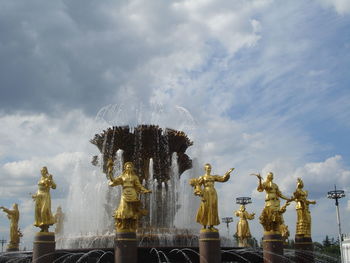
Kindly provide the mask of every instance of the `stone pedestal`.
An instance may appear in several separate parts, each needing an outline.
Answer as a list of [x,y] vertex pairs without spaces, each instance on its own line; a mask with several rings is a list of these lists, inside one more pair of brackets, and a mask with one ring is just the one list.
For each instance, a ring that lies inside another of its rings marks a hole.
[[221,263],[220,239],[218,232],[204,231],[200,231],[199,243],[200,263]]
[[18,246],[17,248],[11,247],[9,248],[7,248],[6,251],[9,252],[14,252],[19,251],[19,250]]
[[263,252],[264,262],[267,263],[278,263],[283,262],[285,261],[283,255],[283,241],[280,233],[275,232],[273,233],[265,232],[263,238]]
[[301,235],[295,235],[295,262],[302,263],[312,263],[314,262],[313,245],[311,237],[305,237]]
[[118,232],[116,233],[115,242],[115,263],[137,263],[137,244],[136,233],[134,232]]
[[33,248],[33,263],[50,263],[54,261],[55,243],[55,234],[52,232],[40,232],[35,235],[34,239]]

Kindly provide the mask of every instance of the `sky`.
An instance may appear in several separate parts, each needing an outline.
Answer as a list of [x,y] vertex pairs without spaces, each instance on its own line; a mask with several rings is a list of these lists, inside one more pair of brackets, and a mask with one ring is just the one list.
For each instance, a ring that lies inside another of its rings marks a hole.
[[[347,136],[350,131],[350,2],[346,0],[187,0],[169,1],[113,0],[42,1],[0,0],[0,205],[9,207],[18,202],[21,213],[20,226],[24,233],[22,246],[30,247],[33,234],[34,205],[30,195],[36,191],[41,166],[48,166],[59,188],[52,192],[53,209],[66,200],[77,163],[88,163],[98,150],[88,142],[95,134],[112,125],[151,123],[185,131],[194,142],[194,146],[188,149],[188,155],[199,163],[212,163],[212,173],[222,174],[230,168],[236,167],[228,183],[217,184],[220,217],[232,216],[236,209],[235,198],[239,196],[250,196],[254,202],[246,209],[259,215],[264,203],[264,194],[256,192],[257,180],[248,174],[274,172],[276,182],[285,195],[290,196],[295,190],[297,177],[302,177],[310,198],[318,202],[311,207],[313,240],[320,241],[327,235],[336,237],[338,233],[334,201],[327,199],[326,194],[336,186],[348,195],[339,201],[343,232],[350,233],[350,204],[348,197],[350,189],[350,144]],[[284,216],[293,238],[295,231],[296,211],[291,204]],[[0,238],[8,239],[9,223],[3,212],[0,216]],[[258,240],[262,234],[262,228],[257,218],[250,223],[252,233]],[[222,223],[220,229],[223,236],[226,230]]]

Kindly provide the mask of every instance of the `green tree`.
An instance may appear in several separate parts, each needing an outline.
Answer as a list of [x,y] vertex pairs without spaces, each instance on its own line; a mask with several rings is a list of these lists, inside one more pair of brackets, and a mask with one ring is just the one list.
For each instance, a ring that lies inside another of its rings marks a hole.
[[[339,243],[338,239],[336,242],[333,237],[330,239],[327,234],[325,238],[322,242],[322,247],[318,247],[317,249],[321,249],[319,251],[330,256],[339,258],[340,256],[340,250]],[[316,249],[316,246],[315,247]]]
[[322,242],[324,248],[325,247],[330,247],[332,244],[327,234],[325,238]]

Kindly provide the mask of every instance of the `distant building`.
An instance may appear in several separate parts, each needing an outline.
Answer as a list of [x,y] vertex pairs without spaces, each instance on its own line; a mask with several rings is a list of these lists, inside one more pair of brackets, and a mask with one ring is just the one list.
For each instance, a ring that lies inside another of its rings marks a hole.
[[350,234],[346,234],[348,235],[343,235],[342,249],[343,263],[350,263]]

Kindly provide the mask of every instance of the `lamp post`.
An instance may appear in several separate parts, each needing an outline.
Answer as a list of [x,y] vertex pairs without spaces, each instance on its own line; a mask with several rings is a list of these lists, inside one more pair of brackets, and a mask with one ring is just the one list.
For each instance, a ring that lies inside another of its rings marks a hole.
[[225,224],[226,223],[228,234],[228,238],[230,238],[229,231],[229,225],[232,221],[233,223],[233,218],[231,217],[226,217],[222,218],[222,220]]
[[341,226],[339,208],[339,204],[338,199],[339,199],[346,196],[343,190],[337,190],[335,184],[335,188],[333,191],[329,191],[326,196],[330,199],[334,199],[335,201],[337,217],[338,228],[339,234],[339,243],[341,255],[341,262],[343,262],[342,247],[342,241]]
[[249,197],[237,197],[236,200],[236,204],[244,205],[252,203],[251,198]]

